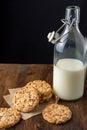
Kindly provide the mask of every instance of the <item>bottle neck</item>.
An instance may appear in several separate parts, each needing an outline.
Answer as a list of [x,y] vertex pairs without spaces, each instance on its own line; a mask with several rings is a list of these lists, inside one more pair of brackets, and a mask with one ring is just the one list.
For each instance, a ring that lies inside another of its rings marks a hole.
[[65,16],[65,20],[67,20],[69,24],[70,25],[66,24],[65,28],[66,32],[69,30],[70,26],[72,23],[72,21],[74,21],[72,26],[71,27],[71,28],[76,30],[79,31],[79,27],[80,17],[80,8],[77,6],[68,6],[66,9]]
[[76,21],[74,21],[75,25],[79,25],[78,24],[80,21],[80,8],[77,6],[68,6],[66,9],[65,18],[70,24],[74,18],[74,20]]

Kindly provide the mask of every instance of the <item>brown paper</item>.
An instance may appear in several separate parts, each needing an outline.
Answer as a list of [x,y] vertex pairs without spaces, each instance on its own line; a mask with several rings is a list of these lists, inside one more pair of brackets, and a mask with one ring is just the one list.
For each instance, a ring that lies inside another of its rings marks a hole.
[[[24,120],[28,119],[36,115],[40,114],[45,106],[53,102],[53,100],[48,101],[50,102],[43,103],[39,105],[31,112],[27,113],[22,113],[21,111],[22,119]],[[10,107],[12,107],[12,100],[13,94],[20,88],[15,88],[17,89],[9,89],[9,93],[11,94],[7,95],[3,96],[3,97]]]

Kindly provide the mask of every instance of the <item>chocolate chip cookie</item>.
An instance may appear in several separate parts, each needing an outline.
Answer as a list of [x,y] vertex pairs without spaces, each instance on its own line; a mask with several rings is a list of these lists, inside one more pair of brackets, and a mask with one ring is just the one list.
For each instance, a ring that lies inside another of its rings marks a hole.
[[19,111],[18,111],[14,108],[0,108],[0,128],[8,128],[13,126],[19,122],[21,118],[21,115]]
[[72,113],[70,109],[66,106],[62,105],[59,105],[55,103],[54,103],[52,104],[51,104],[45,107],[43,111],[42,110],[42,115],[44,119],[50,123],[57,124],[61,124],[66,122],[71,119],[72,115]]
[[30,86],[28,87],[23,87],[21,88],[17,91],[16,92],[13,97],[12,102],[14,107],[18,110],[22,112],[29,112],[33,110],[39,103],[39,97],[38,93],[36,89]]

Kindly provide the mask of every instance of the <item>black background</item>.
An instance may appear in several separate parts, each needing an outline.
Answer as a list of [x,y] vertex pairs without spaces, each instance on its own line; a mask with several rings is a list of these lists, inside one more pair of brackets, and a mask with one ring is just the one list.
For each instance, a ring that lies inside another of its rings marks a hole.
[[65,17],[65,10],[66,6],[71,5],[76,5],[80,6],[80,30],[84,36],[87,36],[87,4],[86,0],[7,0],[5,1],[4,2],[4,17],[2,20],[2,21],[4,25],[1,34],[2,32],[2,40],[0,50],[0,62],[3,63],[52,63],[53,61],[53,44],[52,46],[49,42],[48,44],[47,36],[48,32],[55,30],[56,31],[62,24],[59,20]]

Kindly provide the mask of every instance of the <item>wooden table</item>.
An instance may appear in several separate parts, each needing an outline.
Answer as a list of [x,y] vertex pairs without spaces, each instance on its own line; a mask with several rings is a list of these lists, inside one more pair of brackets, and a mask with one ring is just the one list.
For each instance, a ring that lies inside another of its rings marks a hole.
[[[9,107],[3,98],[3,94],[4,95],[8,94],[8,89],[11,88],[15,88],[24,86],[27,82],[32,81],[36,79],[46,80],[48,82],[52,85],[53,67],[51,64],[29,64],[31,65],[25,64],[0,64],[0,107]],[[9,130],[87,130],[87,80],[86,78],[85,85],[85,89],[84,96],[80,99],[76,101],[69,102],[63,101],[60,100],[60,104],[63,104],[69,106],[73,113],[73,115],[72,119],[68,122],[64,124],[60,125],[56,125],[50,124],[44,120],[43,119],[41,114],[25,121],[23,120],[19,123],[13,127],[8,129]],[[3,128],[2,130],[4,130]]]

